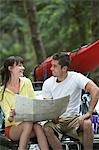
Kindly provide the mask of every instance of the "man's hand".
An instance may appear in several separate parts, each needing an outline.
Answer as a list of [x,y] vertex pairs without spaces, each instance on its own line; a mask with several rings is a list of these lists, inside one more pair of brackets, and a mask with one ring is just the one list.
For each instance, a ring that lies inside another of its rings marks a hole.
[[79,122],[82,126],[84,121],[86,119],[90,119],[92,115],[92,113],[88,112],[87,113],[79,117]]

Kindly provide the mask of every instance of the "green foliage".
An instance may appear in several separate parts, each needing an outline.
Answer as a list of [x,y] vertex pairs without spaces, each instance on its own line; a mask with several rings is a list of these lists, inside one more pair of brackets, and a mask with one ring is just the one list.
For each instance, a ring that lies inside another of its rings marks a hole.
[[58,0],[44,1],[43,4],[40,0],[36,0],[38,1],[35,1],[37,5],[38,15],[39,25],[41,33],[47,52],[48,55],[52,55],[54,51],[55,52],[64,50],[69,51],[70,51],[87,43],[91,41],[91,39],[89,38],[91,35],[91,24],[90,26],[91,18],[91,5],[90,1],[84,1],[86,0],[81,1],[75,0],[77,1],[71,0]]
[[[30,72],[31,72],[33,67],[36,63],[36,60],[35,52],[31,43],[31,38],[28,24],[27,19],[25,15],[23,4],[23,1],[19,0],[0,0],[0,36],[0,68],[5,58],[11,55],[17,55],[22,56],[25,60],[26,61],[25,65],[27,69],[26,74],[28,76],[30,76]],[[34,57],[35,59],[33,59]]]
[[[34,0],[37,8],[37,18],[41,36],[46,50],[47,56],[51,55],[56,52],[61,51],[71,51],[81,46],[82,45],[92,42],[93,36],[91,27],[92,21],[92,8],[91,1],[89,0],[81,0],[83,1],[77,0]],[[26,62],[25,65],[27,69],[26,74],[30,77],[33,69],[36,65],[37,64],[35,51],[31,41],[31,35],[29,26],[24,9],[24,1],[22,0],[0,0],[0,67],[5,58],[11,55],[18,55],[23,56]]]

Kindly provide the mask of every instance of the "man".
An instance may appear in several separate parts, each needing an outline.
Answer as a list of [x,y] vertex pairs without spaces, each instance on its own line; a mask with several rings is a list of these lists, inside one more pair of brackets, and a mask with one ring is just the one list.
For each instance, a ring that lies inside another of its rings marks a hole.
[[[71,71],[68,71],[68,68],[70,64],[70,60],[69,55],[68,55],[64,53],[58,53],[52,56],[52,65],[51,69],[52,73],[53,76],[48,79],[44,82],[42,92],[44,100],[45,99],[49,98],[53,99],[62,97],[68,95],[70,95],[70,98],[68,106],[66,112],[63,114],[58,118],[56,120],[50,121],[49,122],[45,124],[44,129],[49,143],[53,150],[62,150],[62,147],[60,142],[56,136],[55,137],[55,132],[56,132],[69,135],[80,140],[83,144],[84,148],[84,150],[92,150],[93,148],[93,133],[91,121],[90,119],[93,111],[97,102],[99,98],[99,89],[93,81],[92,81],[83,75],[82,74]],[[89,109],[87,113],[81,116],[79,114],[79,110],[81,102],[81,93],[82,89],[86,90],[90,93],[91,97],[91,99]]]

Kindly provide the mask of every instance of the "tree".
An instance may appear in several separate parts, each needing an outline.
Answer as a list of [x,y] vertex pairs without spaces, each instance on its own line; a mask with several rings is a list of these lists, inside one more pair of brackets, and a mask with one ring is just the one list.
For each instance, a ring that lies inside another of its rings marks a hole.
[[74,49],[81,47],[81,45],[88,44],[86,43],[92,42],[91,27],[90,25],[91,21],[91,7],[90,9],[91,3],[92,2],[84,0],[83,1],[75,0],[61,0],[43,0],[43,4],[41,0],[35,0],[35,2],[37,6],[37,13],[39,20],[39,25],[45,48],[46,48],[47,56],[50,55],[51,55],[55,52],[64,51],[71,51]]
[[[97,40],[99,40],[99,1],[97,0],[91,0],[91,10],[92,8],[91,18],[92,24],[91,22],[92,36],[92,40],[93,42]],[[90,76],[95,83],[99,86],[99,67],[96,68],[96,69],[91,72]]]
[[29,75],[31,70],[36,65],[44,60],[46,56],[52,55],[53,53],[63,51],[71,51],[79,48],[82,44],[86,44],[91,43],[97,40],[99,36],[99,10],[98,8],[99,4],[98,0],[81,0],[83,1],[75,0],[21,0],[0,0],[0,65],[7,56],[12,55],[19,55],[25,58],[26,66]]
[[36,58],[35,51],[32,45],[30,37],[29,26],[27,19],[24,12],[23,1],[24,0],[0,0],[0,68],[5,58],[11,55],[18,55],[23,57],[25,61],[25,64],[24,64],[27,69],[25,70],[27,71],[26,74],[28,76],[30,76],[30,72],[34,69],[33,68],[36,64]]
[[46,54],[42,40],[40,34],[38,27],[38,25],[36,15],[36,8],[35,4],[33,0],[27,0],[29,1],[25,0],[23,1],[24,3],[25,8],[24,6],[25,10],[25,12],[26,12],[29,23],[30,28],[31,32],[32,40],[35,50],[37,58],[38,63],[40,63],[46,58]]
[[93,41],[99,40],[99,0],[91,0],[92,4],[92,36],[93,34],[92,38],[93,36]]

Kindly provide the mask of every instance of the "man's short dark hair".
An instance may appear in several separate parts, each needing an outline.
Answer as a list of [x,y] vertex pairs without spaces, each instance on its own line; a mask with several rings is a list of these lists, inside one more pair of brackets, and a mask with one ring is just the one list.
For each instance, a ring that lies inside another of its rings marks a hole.
[[62,53],[55,53],[52,58],[53,60],[57,60],[59,64],[60,66],[61,64],[61,67],[67,66],[68,68],[70,64],[70,56],[64,52],[60,52]]

